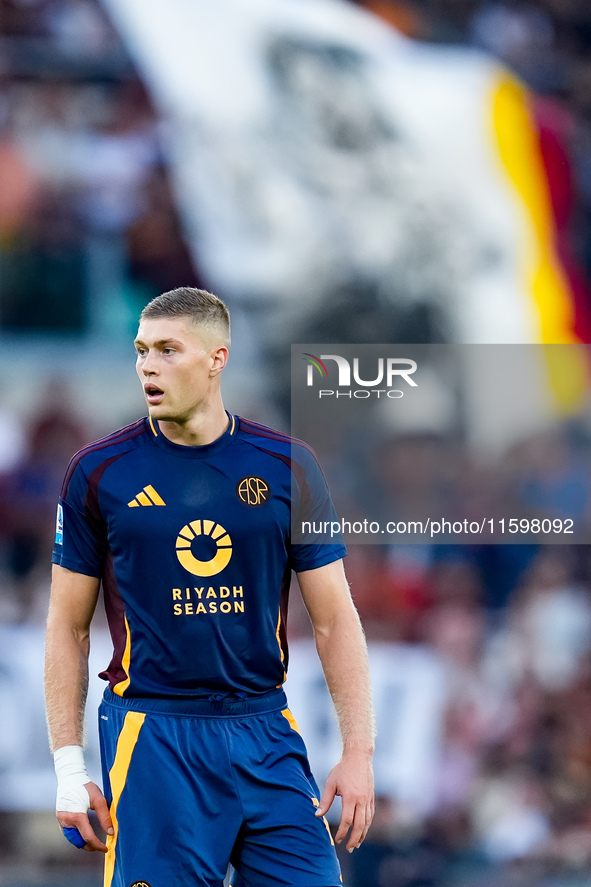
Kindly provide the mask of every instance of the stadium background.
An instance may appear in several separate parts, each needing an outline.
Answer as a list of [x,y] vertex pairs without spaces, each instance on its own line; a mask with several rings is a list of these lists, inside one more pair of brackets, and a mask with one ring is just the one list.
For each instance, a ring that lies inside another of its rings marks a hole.
[[[251,39],[247,61],[236,22],[193,4],[202,29],[188,32],[205,59],[199,79],[171,85],[166,70],[186,72],[191,53],[164,30],[161,59],[150,62],[150,27],[134,37],[132,0],[111,23],[112,4],[83,0],[0,0],[0,579],[0,887],[87,887],[100,883],[100,859],[73,851],[60,837],[51,810],[53,788],[39,683],[56,496],[67,460],[78,447],[144,412],[133,374],[131,340],[138,311],[152,295],[180,284],[205,285],[226,298],[234,314],[236,346],[227,377],[226,402],[231,410],[289,430],[287,348],[289,342],[589,341],[587,280],[591,266],[591,13],[584,0],[537,0],[501,3],[470,0],[347,3],[334,0],[281,0],[277,22],[263,0],[244,1],[238,23],[269,21],[282,38],[266,60],[278,90],[269,118],[236,128],[236,86],[247,69],[256,90],[262,40]],[[591,884],[591,558],[588,546],[353,547],[347,567],[370,643],[380,730],[376,766],[379,805],[367,844],[343,862],[347,887],[411,887]],[[553,511],[589,520],[590,433],[584,417],[508,452],[500,470]],[[504,152],[486,126],[490,78],[506,78],[513,71],[532,92],[520,93],[530,116],[505,120],[509,133],[534,132],[537,185],[495,201],[503,189],[493,156]],[[296,604],[291,619],[294,683],[290,694],[322,780],[338,743],[304,615]],[[441,426],[393,436],[375,472],[394,502],[436,496],[441,479],[433,472],[432,449],[441,443]],[[552,282],[519,270],[532,259],[532,243],[551,243]],[[386,79],[399,71],[400,120],[376,91],[376,69]],[[486,497],[491,479],[467,465],[468,493]],[[106,643],[100,616],[92,645],[98,662]],[[162,3],[143,3],[144,19],[162,17]],[[214,76],[216,62],[229,72],[225,82]],[[359,64],[374,51],[377,69]],[[195,110],[182,102],[199,95]]]

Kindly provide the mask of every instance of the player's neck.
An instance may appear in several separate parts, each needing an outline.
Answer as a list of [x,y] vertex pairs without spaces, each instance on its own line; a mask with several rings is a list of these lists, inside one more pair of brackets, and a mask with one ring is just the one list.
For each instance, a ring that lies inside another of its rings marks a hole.
[[202,446],[213,442],[223,435],[230,423],[220,398],[215,407],[197,413],[185,422],[159,420],[158,425],[162,434],[173,443],[185,446]]

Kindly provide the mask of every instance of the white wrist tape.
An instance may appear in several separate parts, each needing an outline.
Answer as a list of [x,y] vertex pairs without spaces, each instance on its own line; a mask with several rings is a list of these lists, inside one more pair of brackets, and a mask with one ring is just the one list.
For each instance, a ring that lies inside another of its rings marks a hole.
[[90,806],[90,798],[85,784],[91,782],[85,767],[82,747],[73,745],[60,748],[54,752],[54,766],[58,781],[56,805],[56,811],[73,812],[86,812]]

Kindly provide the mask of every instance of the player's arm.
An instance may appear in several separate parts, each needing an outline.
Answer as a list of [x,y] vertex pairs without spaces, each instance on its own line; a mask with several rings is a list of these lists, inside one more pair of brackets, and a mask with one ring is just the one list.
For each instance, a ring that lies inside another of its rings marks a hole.
[[341,560],[297,574],[303,598],[312,622],[316,644],[330,693],[334,701],[343,741],[343,753],[340,761],[330,772],[317,814],[324,815],[330,807],[336,794],[342,797],[342,816],[335,838],[338,843],[350,832],[346,847],[350,852],[363,841],[373,817],[374,803],[372,760],[375,732],[367,652],[364,635],[357,612],[352,601]]
[[99,840],[91,826],[86,812],[89,807],[95,810],[105,832],[112,833],[112,826],[106,801],[99,787],[87,778],[82,756],[84,712],[88,683],[88,658],[90,646],[90,626],[97,602],[100,580],[54,565],[46,638],[45,688],[47,715],[51,747],[54,754],[58,776],[57,818],[63,828],[77,828],[86,843],[84,849],[106,851],[106,846]]

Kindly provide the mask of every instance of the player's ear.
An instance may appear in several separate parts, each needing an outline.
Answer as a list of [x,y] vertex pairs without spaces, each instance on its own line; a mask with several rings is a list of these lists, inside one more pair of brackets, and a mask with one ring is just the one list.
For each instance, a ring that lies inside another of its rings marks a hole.
[[225,346],[217,346],[211,353],[211,369],[210,371],[212,375],[216,375],[223,370],[227,363],[229,355],[229,349]]

